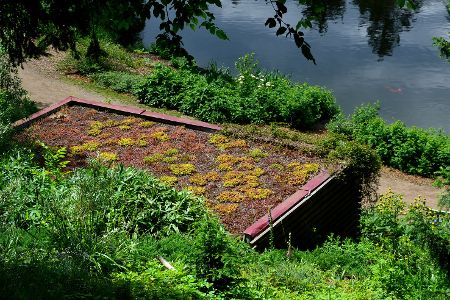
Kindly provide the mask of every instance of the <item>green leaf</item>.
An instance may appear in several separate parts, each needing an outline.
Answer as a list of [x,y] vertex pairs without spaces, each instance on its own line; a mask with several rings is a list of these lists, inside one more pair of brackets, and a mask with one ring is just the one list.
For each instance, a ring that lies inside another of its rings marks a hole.
[[306,59],[311,60],[312,60],[315,65],[316,65],[316,62],[310,50],[310,49],[309,45],[308,45],[304,43],[301,48],[302,53]]
[[224,31],[220,29],[217,29],[215,33],[218,38],[222,40],[228,40],[228,37]]
[[294,34],[294,39],[295,43],[298,48],[302,47],[302,46],[304,43],[304,38],[302,37],[297,33]]
[[267,27],[272,28],[276,26],[276,22],[274,18],[268,18],[265,23],[265,26],[269,26]]
[[277,36],[280,35],[284,34],[286,32],[287,28],[283,26],[282,26],[277,30],[276,34]]
[[405,5],[405,0],[397,0],[397,3],[399,7],[404,7]]
[[287,9],[286,6],[281,2],[283,1],[276,1],[276,4],[278,11],[282,13],[283,14],[287,13]]

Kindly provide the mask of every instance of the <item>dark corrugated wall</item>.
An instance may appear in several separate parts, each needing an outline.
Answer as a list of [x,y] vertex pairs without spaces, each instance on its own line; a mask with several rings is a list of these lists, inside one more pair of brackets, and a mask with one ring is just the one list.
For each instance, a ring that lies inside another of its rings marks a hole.
[[273,245],[277,248],[287,248],[290,232],[291,236],[291,245],[300,249],[310,249],[323,242],[332,233],[336,235],[347,237],[357,235],[359,227],[360,205],[359,185],[349,180],[345,181],[336,177],[332,177],[318,188],[315,192],[305,198],[297,207],[292,209],[277,220],[273,220],[272,230],[268,229],[252,240],[251,237],[246,237],[251,244],[259,249],[263,249],[269,247],[271,237],[273,237]]

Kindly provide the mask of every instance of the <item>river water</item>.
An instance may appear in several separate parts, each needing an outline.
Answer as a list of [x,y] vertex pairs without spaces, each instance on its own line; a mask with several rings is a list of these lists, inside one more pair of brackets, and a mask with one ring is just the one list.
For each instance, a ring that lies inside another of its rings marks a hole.
[[[320,21],[313,22],[313,28],[305,31],[305,39],[310,43],[317,65],[305,60],[291,39],[275,36],[275,31],[264,26],[265,20],[274,14],[272,8],[263,1],[247,0],[236,1],[222,0],[222,8],[214,9],[216,24],[226,32],[231,40],[225,41],[219,40],[202,29],[183,31],[184,46],[201,67],[215,61],[218,66],[228,67],[234,72],[234,63],[237,58],[253,51],[262,68],[279,71],[290,76],[294,80],[327,87],[332,90],[339,104],[346,113],[351,113],[355,107],[361,104],[378,100],[381,102],[381,115],[388,121],[401,120],[407,124],[426,128],[430,127],[441,128],[450,133],[450,63],[440,57],[437,48],[432,45],[432,36],[446,36],[450,29],[450,16],[446,9],[444,0],[420,0],[416,11],[403,10],[396,7],[393,0],[357,0],[349,1],[341,0],[321,1],[327,4]],[[313,7],[299,6],[297,1],[287,1],[288,10],[287,21],[293,25]],[[154,22],[150,20],[141,35],[145,45],[150,44],[158,32]]]

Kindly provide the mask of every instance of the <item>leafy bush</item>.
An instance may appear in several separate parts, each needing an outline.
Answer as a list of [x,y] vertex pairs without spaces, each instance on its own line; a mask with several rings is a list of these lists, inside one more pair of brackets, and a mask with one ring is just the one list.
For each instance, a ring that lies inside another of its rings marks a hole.
[[91,39],[86,37],[87,38],[82,38],[77,41],[77,52],[67,56],[60,64],[58,67],[68,73],[78,73],[83,75],[87,75],[107,71],[117,71],[122,72],[138,66],[140,60],[134,59],[131,53],[121,46],[107,39],[103,38],[99,40],[99,46],[101,50],[99,57],[94,58],[89,56],[88,52],[91,41]]
[[446,189],[439,199],[439,205],[444,208],[450,208],[450,166],[446,166],[448,167],[440,167],[440,170],[435,173],[438,177],[435,182],[434,185],[441,188],[447,186]]
[[7,59],[7,56],[3,54],[1,47],[0,50],[0,155],[9,147],[11,140],[12,129],[10,125],[11,123],[27,116],[33,113],[37,110],[35,103],[30,100],[27,95],[27,92],[22,88],[20,79],[17,75],[17,69],[13,67]]
[[109,72],[103,72],[92,74],[90,77],[93,81],[100,85],[104,87],[109,88],[117,92],[122,93],[136,94],[136,92],[142,81],[142,76],[134,74],[123,72],[107,71]]
[[332,132],[344,134],[355,140],[366,144],[375,149],[385,164],[408,173],[431,177],[442,168],[450,165],[450,136],[442,131],[435,130],[431,129],[427,130],[414,127],[407,127],[401,121],[397,121],[392,124],[388,124],[378,115],[379,104],[362,106],[356,109],[353,115],[346,119],[341,116],[328,125],[328,129]]
[[364,205],[371,206],[377,199],[372,197],[376,195],[376,191],[379,173],[381,168],[381,162],[379,157],[376,152],[366,146],[354,141],[345,141],[339,138],[331,137],[331,139],[336,141],[337,145],[334,145],[328,155],[331,159],[345,160],[346,169],[342,173],[343,179],[347,179],[354,184],[359,184],[361,188],[359,198],[363,200]]
[[161,65],[157,66],[153,73],[147,76],[137,93],[140,102],[154,106],[175,109],[203,120],[213,122],[258,123],[285,122],[296,128],[311,128],[339,113],[339,109],[332,94],[324,88],[302,84],[294,84],[285,77],[277,73],[269,73],[260,71],[252,55],[247,55],[235,63],[241,74],[234,79],[226,73],[222,73],[213,68],[205,72],[200,72],[192,67],[176,69]]
[[17,75],[17,69],[12,66],[0,48],[0,123],[7,124],[13,122],[31,114],[37,110],[36,105],[28,98],[27,93],[22,87],[20,78]]
[[[107,168],[98,164],[92,164],[90,168],[77,170],[66,178],[51,169],[44,170],[33,163],[33,154],[25,152],[20,152],[1,162],[3,167],[0,173],[0,195],[2,199],[0,211],[5,212],[0,217],[2,224],[13,224],[24,229],[45,227],[61,247],[79,247],[85,251],[92,251],[90,243],[96,241],[96,235],[116,230],[130,234],[144,233],[159,236],[167,235],[173,232],[186,231],[198,216],[205,213],[201,200],[192,196],[186,192],[178,192],[165,186],[146,172],[124,167]],[[53,161],[55,156],[46,155],[46,166],[50,167],[60,165]],[[41,197],[46,197],[43,203]]]

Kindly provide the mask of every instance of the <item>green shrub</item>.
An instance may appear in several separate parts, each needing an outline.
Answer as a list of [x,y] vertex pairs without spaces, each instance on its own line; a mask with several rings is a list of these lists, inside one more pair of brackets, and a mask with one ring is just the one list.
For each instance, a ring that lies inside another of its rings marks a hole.
[[[192,196],[187,192],[178,192],[165,186],[146,172],[128,168],[118,167],[110,169],[95,163],[88,168],[77,170],[68,177],[55,181],[54,176],[63,176],[43,169],[33,164],[33,154],[20,152],[3,161],[0,176],[0,195],[2,199],[0,211],[9,213],[0,216],[2,223],[15,225],[25,229],[35,226],[44,226],[51,231],[56,243],[61,247],[71,246],[89,249],[96,240],[96,235],[116,230],[130,234],[145,233],[160,236],[168,235],[172,232],[186,231],[199,215],[203,215],[205,211],[201,200]],[[42,203],[42,196],[47,200]]]
[[296,128],[311,128],[329,119],[338,113],[339,109],[332,94],[323,88],[301,84],[294,84],[285,77],[277,73],[267,73],[259,71],[252,55],[239,59],[236,65],[241,73],[234,80],[228,73],[213,67],[207,71],[198,70],[191,65],[176,69],[161,65],[157,66],[152,74],[148,75],[138,90],[137,95],[140,102],[154,106],[177,110],[205,121],[214,122],[257,123],[284,122]]
[[120,93],[126,93],[135,95],[139,86],[140,86],[142,80],[142,76],[134,74],[123,72],[108,71],[108,72],[93,73],[90,77],[93,81],[101,86],[108,88]]
[[375,149],[380,156],[383,162],[387,165],[408,173],[431,177],[443,167],[450,165],[450,135],[441,131],[430,129],[428,130],[415,127],[407,127],[400,120],[388,125],[378,114],[379,104],[362,106],[356,109],[353,115],[346,119],[341,116],[336,119],[328,125],[328,129],[333,132],[345,134],[357,141],[364,143]]
[[374,197],[381,167],[381,162],[379,157],[375,151],[364,145],[354,141],[346,141],[339,137],[331,137],[331,144],[336,143],[336,145],[332,145],[328,157],[332,159],[344,160],[346,168],[340,175],[343,180],[348,180],[354,184],[360,185],[359,195],[353,195],[362,200],[364,206],[372,206],[376,200]]
[[441,196],[439,200],[439,205],[444,208],[450,209],[450,166],[446,166],[448,167],[440,167],[440,170],[435,173],[438,177],[435,182],[434,185],[441,188],[447,186],[446,189]]
[[91,41],[91,38],[86,37],[84,38],[80,38],[77,42],[77,52],[67,55],[64,60],[60,63],[59,67],[67,73],[78,73],[84,75],[88,75],[100,72],[111,71],[117,71],[121,72],[126,71],[137,66],[140,61],[134,58],[131,53],[121,46],[107,39],[103,38],[99,40],[99,44],[101,51],[101,55],[95,59],[89,56],[88,52]]
[[331,92],[322,87],[314,86],[310,86],[307,84],[302,84],[300,85],[296,85],[292,90],[292,95],[288,98],[287,103],[284,109],[283,114],[284,121],[288,121],[296,128],[310,128],[322,121],[326,121],[330,119],[340,111]]
[[0,157],[9,147],[12,135],[12,128],[8,125],[4,124],[0,122]]
[[30,100],[27,95],[27,92],[22,88],[20,79],[17,75],[17,69],[13,67],[7,59],[7,56],[2,54],[4,53],[0,47],[0,155],[9,148],[11,141],[12,131],[11,123],[27,116],[33,113],[37,110],[35,103]]
[[7,124],[14,122],[29,115],[37,110],[36,105],[28,98],[27,93],[22,87],[20,78],[17,75],[17,69],[12,66],[0,48],[0,123]]

